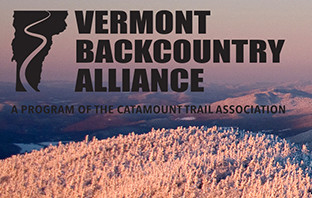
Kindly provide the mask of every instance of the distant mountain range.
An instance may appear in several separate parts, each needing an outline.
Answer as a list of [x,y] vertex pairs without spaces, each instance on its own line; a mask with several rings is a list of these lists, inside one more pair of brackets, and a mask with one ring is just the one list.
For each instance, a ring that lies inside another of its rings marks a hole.
[[[100,139],[116,136],[120,134],[127,134],[132,131],[143,133],[153,128],[171,128],[181,126],[197,125],[214,126],[233,126],[255,131],[271,133],[295,142],[304,143],[310,142],[311,138],[305,138],[312,131],[312,82],[283,83],[278,85],[267,83],[243,84],[236,85],[224,84],[207,84],[204,93],[197,93],[185,92],[180,94],[172,93],[75,93],[71,83],[65,82],[43,83],[42,86],[50,85],[49,87],[41,88],[42,92],[34,94],[18,93],[14,91],[14,83],[2,83],[0,91],[0,158],[4,158],[18,153],[23,150],[17,145],[39,145],[43,142],[74,141],[82,141],[85,135],[95,136]],[[234,105],[250,106],[265,105],[285,105],[286,114],[231,114],[209,113],[187,114],[183,112],[179,114],[97,114],[93,113],[85,114],[76,113],[72,114],[19,114],[11,113],[13,104],[19,108],[23,105],[72,105],[77,106],[82,105],[113,105],[115,113],[118,105],[183,105],[210,106],[214,111],[217,106]]]
[[[153,125],[151,123],[155,123],[159,122],[166,125],[170,122],[186,121],[209,125],[213,124],[217,124],[225,126],[233,125],[255,130],[273,131],[275,133],[283,137],[288,137],[312,129],[312,92],[305,91],[304,89],[288,88],[269,88],[266,90],[253,90],[253,92],[237,97],[230,97],[210,103],[203,103],[206,98],[201,98],[202,103],[195,103],[196,106],[210,106],[214,111],[218,105],[219,106],[231,105],[238,106],[238,105],[245,106],[245,105],[254,106],[268,105],[285,106],[286,113],[276,114],[256,114],[238,114],[236,113],[232,114],[216,113],[212,114],[206,113],[191,114],[181,113],[183,114],[166,115],[161,117],[156,115],[151,116],[125,115],[116,114],[112,115],[108,114],[91,116],[83,120],[73,124],[65,128],[64,131],[84,131],[89,129],[94,130],[102,130],[117,124],[118,122],[120,126],[137,125]],[[166,102],[172,100],[169,94],[167,99],[163,99],[162,103],[168,104],[193,105],[191,94],[183,97],[190,102],[175,100],[177,102]],[[152,93],[147,95],[151,100],[160,101],[161,98],[154,98]],[[154,103],[141,103],[137,105],[150,105]],[[144,97],[140,95],[138,101],[141,102]]]

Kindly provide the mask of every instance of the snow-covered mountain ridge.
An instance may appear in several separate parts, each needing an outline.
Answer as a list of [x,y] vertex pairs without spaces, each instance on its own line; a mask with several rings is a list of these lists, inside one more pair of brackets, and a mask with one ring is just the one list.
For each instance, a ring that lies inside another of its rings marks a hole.
[[75,143],[61,144],[23,155],[14,156],[0,161],[0,197],[311,197],[312,153],[304,146],[300,148],[286,141],[275,136],[249,132],[233,128],[205,127],[194,127],[184,128],[180,127],[176,129],[151,130],[148,134],[138,135],[132,133],[126,136],[120,136],[103,140],[93,139]]

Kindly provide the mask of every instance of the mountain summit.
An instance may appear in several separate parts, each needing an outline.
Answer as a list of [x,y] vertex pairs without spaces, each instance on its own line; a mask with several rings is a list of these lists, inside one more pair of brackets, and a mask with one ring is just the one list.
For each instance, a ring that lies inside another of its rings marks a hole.
[[151,130],[148,134],[138,135],[132,133],[126,136],[120,136],[103,140],[94,139],[75,143],[61,144],[23,155],[19,155],[0,161],[0,197],[172,197],[311,197],[311,165],[312,153],[304,146],[300,148],[275,136],[249,132],[233,128],[180,127],[176,129]]

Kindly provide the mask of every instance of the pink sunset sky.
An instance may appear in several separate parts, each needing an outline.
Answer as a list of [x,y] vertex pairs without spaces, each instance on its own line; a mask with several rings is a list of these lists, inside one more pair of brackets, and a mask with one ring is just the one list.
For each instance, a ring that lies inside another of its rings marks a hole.
[[[311,10],[312,0],[279,0],[275,1],[269,0],[258,1],[242,0],[205,1],[201,0],[184,1],[179,0],[165,1],[135,0],[131,1],[109,0],[79,1],[75,0],[63,1],[47,1],[31,0],[27,1],[7,0],[2,0],[1,9],[1,34],[0,41],[1,45],[0,56],[0,81],[15,82],[15,76],[16,62],[11,62],[12,52],[11,43],[14,36],[13,15],[14,10],[68,10],[67,27],[65,32],[53,37],[53,44],[45,60],[41,77],[43,81],[52,81],[56,80],[69,81],[76,81],[77,69],[81,67],[90,68],[132,68],[137,67],[152,68],[161,66],[154,63],[142,64],[105,64],[101,63],[93,64],[79,64],[75,63],[76,49],[76,39],[83,38],[93,40],[95,44],[98,39],[107,39],[108,35],[95,35],[93,31],[92,35],[79,35],[73,10],[122,10],[126,11],[133,10],[172,10],[211,10],[211,15],[208,19],[208,32],[204,35],[177,35],[173,34],[162,36],[156,33],[152,35],[123,35],[111,36],[112,40],[123,38],[132,40],[136,38],[147,39],[169,39],[173,41],[183,38],[191,40],[196,39],[259,39],[263,40],[272,39],[286,39],[282,50],[280,63],[272,63],[270,56],[265,64],[237,63],[233,62],[225,64],[221,63],[195,64],[191,63],[178,65],[173,62],[160,67],[165,68],[183,67],[188,68],[205,68],[205,82],[224,82],[237,84],[244,82],[283,82],[303,80],[311,80],[312,68],[312,14]],[[248,53],[245,59],[249,58]]]

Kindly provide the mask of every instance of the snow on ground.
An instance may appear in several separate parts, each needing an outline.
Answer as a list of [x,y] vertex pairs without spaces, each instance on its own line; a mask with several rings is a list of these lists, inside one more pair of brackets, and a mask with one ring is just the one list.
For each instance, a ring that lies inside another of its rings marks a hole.
[[288,138],[291,142],[300,143],[307,143],[311,144],[312,140],[312,130],[308,130],[308,131],[301,133],[298,134],[290,137]]
[[31,152],[33,150],[38,150],[42,148],[43,148],[43,146],[36,144],[32,143],[28,144],[20,143],[15,143],[15,145],[21,148],[20,153]]
[[[39,143],[13,143],[17,146],[21,148],[20,153],[30,152],[34,150],[39,150],[46,147],[50,145],[56,145],[60,143],[58,142],[41,142]],[[64,141],[66,142],[62,142],[65,143],[69,141]]]
[[285,140],[272,135],[257,134],[232,128],[218,128],[194,127],[184,128],[180,127],[176,129],[151,130],[148,134],[137,135],[133,133],[104,140],[93,139],[75,143],[61,144],[22,155],[19,155],[0,161],[0,197],[104,197],[311,197],[311,164],[312,153],[304,146],[300,148],[290,144]]
[[181,117],[183,118],[178,118],[175,120],[189,121],[196,120],[196,118],[194,117]]

